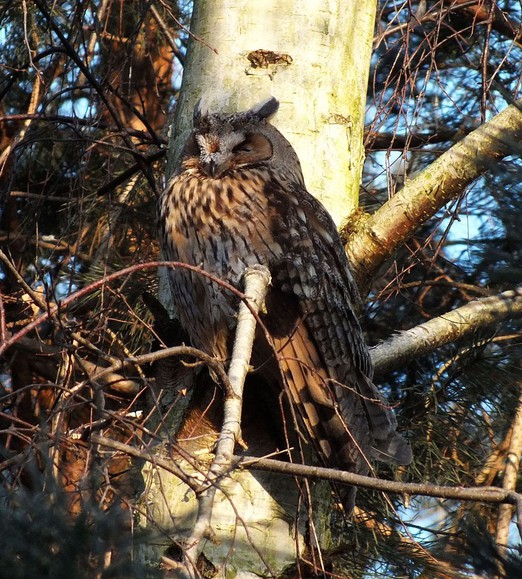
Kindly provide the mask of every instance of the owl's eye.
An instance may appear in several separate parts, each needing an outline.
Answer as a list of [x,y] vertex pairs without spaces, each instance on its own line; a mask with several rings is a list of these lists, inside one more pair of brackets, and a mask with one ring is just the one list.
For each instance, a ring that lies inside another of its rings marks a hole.
[[233,152],[236,156],[236,163],[243,164],[255,163],[269,158],[272,153],[272,146],[266,137],[261,134],[248,134],[243,141],[233,148]]
[[254,150],[254,146],[252,142],[248,139],[233,147],[233,151],[234,153],[245,154],[249,154],[253,152]]

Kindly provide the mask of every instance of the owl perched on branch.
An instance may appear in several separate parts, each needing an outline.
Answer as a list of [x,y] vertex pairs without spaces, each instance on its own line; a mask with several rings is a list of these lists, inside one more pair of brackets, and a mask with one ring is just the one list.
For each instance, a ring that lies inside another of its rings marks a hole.
[[[269,348],[262,332],[258,332],[252,362],[255,371],[265,379],[267,388],[284,388],[299,423],[295,428],[306,433],[325,464],[360,474],[368,474],[371,458],[403,464],[411,462],[411,448],[396,431],[395,417],[372,381],[372,366],[357,317],[359,297],[342,244],[333,221],[320,203],[306,190],[298,157],[290,144],[269,121],[280,105],[274,97],[247,111],[235,114],[210,113],[197,104],[194,112],[193,127],[175,172],[159,201],[159,218],[164,254],[167,259],[196,265],[239,288],[244,269],[257,263],[267,266],[272,276],[263,320],[276,348]],[[236,320],[237,298],[217,283],[194,272],[177,267],[169,272],[174,302],[182,324],[189,335],[193,346],[224,360],[230,355]],[[353,507],[354,491],[348,491],[345,503],[349,510]]]

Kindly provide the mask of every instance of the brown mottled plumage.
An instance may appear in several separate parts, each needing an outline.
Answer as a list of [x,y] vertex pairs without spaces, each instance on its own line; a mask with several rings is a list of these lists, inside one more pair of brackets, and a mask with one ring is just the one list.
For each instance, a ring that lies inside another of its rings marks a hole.
[[[285,387],[301,421],[324,463],[361,474],[368,474],[370,457],[405,464],[411,462],[411,449],[396,431],[395,417],[372,382],[372,366],[356,315],[359,298],[343,247],[333,222],[321,204],[306,191],[299,161],[291,144],[267,121],[278,109],[278,101],[273,98],[246,112],[230,115],[207,113],[197,106],[194,115],[194,128],[182,154],[179,166],[160,199],[159,216],[163,247],[167,259],[197,265],[240,288],[243,269],[254,264],[267,265],[272,275],[272,286],[267,297],[266,325],[275,342],[280,372],[274,371],[275,357],[267,361],[267,348],[257,343],[253,364],[270,384],[278,380]],[[236,320],[237,300],[228,292],[207,278],[183,269],[174,269],[170,271],[173,298],[182,323],[194,346],[223,359],[228,358]],[[347,498],[347,508],[353,507],[353,491]]]

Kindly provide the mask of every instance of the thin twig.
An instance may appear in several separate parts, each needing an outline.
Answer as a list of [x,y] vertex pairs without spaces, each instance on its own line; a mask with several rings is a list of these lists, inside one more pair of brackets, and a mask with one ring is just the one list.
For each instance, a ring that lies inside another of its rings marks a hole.
[[135,264],[106,276],[94,282],[71,294],[60,302],[49,306],[48,310],[40,315],[11,337],[0,345],[0,356],[10,347],[59,311],[63,313],[71,304],[92,292],[119,278],[132,274],[136,272],[159,267],[177,267],[184,268],[206,277],[242,299],[244,295],[232,285],[222,280],[218,277],[206,271],[199,267],[180,262],[153,261],[143,263]]
[[298,476],[313,479],[360,486],[366,488],[386,492],[410,495],[430,496],[439,498],[466,501],[475,501],[495,503],[517,504],[520,494],[497,487],[455,487],[418,483],[409,483],[398,481],[391,481],[323,467],[310,466],[270,459],[259,458],[248,456],[234,456],[234,463],[237,467],[252,470],[259,470],[279,473],[290,476]]
[[181,29],[185,32],[197,42],[199,42],[214,52],[215,54],[219,54],[216,48],[213,47],[204,41],[201,37],[197,36],[190,30],[179,21],[174,15],[169,5],[162,0],[159,0],[160,2],[168,12],[171,17]]
[[125,131],[117,111],[107,96],[106,91],[108,87],[104,87],[96,78],[84,62],[52,16],[45,2],[41,0],[33,0],[47,22],[49,26],[58,37],[65,51],[78,67],[82,73],[89,82],[108,111],[117,127],[121,132],[121,137],[141,169],[153,192],[156,192],[156,183],[149,167],[144,163],[131,138]]
[[156,7],[151,2],[150,9],[153,17],[156,21],[163,34],[173,53],[176,57],[181,65],[185,66],[186,57],[181,51],[176,44],[173,38],[167,25],[159,13]]
[[6,341],[7,337],[7,328],[5,311],[3,301],[3,297],[1,293],[0,294],[0,343],[2,343]]
[[[120,185],[129,179],[140,170],[140,164],[136,163],[127,169],[112,179],[112,180],[101,187],[95,192],[96,196],[101,197],[114,190]],[[151,164],[156,161],[165,157],[167,150],[165,149],[161,149],[153,153],[142,157],[143,162],[146,164]]]

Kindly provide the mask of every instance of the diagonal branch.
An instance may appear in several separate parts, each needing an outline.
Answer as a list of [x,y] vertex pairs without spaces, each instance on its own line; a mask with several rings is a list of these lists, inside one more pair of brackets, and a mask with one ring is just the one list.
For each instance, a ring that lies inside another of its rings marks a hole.
[[522,285],[515,289],[503,292],[498,295],[474,300],[465,305],[438,317],[432,319],[409,330],[403,331],[391,337],[387,340],[379,344],[370,351],[376,374],[383,375],[392,370],[400,368],[419,356],[433,351],[437,348],[475,333],[480,330],[494,327],[504,320],[522,317]]
[[[159,267],[179,267],[187,269],[212,280],[241,299],[245,297],[234,286],[197,266],[190,265],[182,262],[153,261],[149,262],[138,263],[102,277],[102,278],[83,287],[65,298],[59,303],[44,304],[41,308],[47,310],[38,316],[0,344],[0,355],[32,331],[36,329],[39,325],[58,313],[63,313],[73,303],[96,290],[115,280],[136,272]],[[33,292],[29,286],[23,282],[23,277],[19,274],[9,258],[0,250],[0,260],[6,265],[17,280],[32,297]]]
[[522,150],[522,99],[520,99],[474,131],[469,134],[443,154],[414,179],[406,183],[402,189],[364,222],[350,237],[347,246],[347,252],[361,288],[367,287],[378,270],[402,244],[410,238],[416,230],[446,204],[460,195],[468,185],[493,166],[499,160],[510,154],[519,155]]
[[263,266],[254,266],[246,270],[244,274],[246,300],[240,303],[236,333],[231,362],[228,373],[229,383],[224,404],[224,413],[223,424],[217,444],[215,455],[202,489],[198,497],[198,515],[184,554],[185,571],[189,577],[194,576],[194,571],[203,540],[214,538],[211,526],[212,509],[217,488],[216,483],[231,470],[233,463],[233,455],[236,442],[241,441],[241,419],[244,383],[248,371],[255,334],[256,322],[252,309],[257,313],[263,306],[266,293],[271,279],[268,269]]

